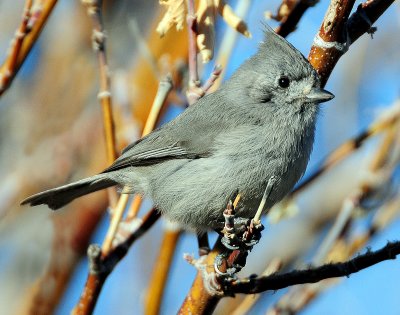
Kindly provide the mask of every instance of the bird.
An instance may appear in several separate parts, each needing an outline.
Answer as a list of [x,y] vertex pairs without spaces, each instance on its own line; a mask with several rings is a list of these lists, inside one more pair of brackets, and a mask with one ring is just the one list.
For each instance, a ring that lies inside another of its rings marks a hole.
[[174,119],[126,147],[112,165],[96,175],[30,196],[20,203],[35,206],[44,204],[55,211],[79,197],[112,186],[119,186],[122,193],[139,194],[151,199],[158,211],[168,219],[179,224],[182,228],[200,233],[215,229],[224,221],[223,212],[231,195],[237,190],[241,197],[236,207],[236,216],[249,219],[255,214],[269,180],[274,177],[274,183],[266,201],[266,208],[270,208],[285,197],[304,174],[313,148],[316,123],[321,103],[331,100],[335,96],[321,87],[320,77],[306,58],[292,45],[268,26],[264,29],[264,38],[255,54],[244,62],[217,90],[204,96]]

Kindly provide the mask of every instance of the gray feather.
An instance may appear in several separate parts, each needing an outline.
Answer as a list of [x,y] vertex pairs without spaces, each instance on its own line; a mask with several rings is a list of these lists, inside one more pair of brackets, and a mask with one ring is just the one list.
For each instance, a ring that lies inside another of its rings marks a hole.
[[[217,91],[205,96],[172,121],[127,147],[116,161],[100,175],[32,196],[23,202],[33,205],[46,203],[54,210],[82,195],[116,184],[121,185],[125,193],[139,193],[151,198],[160,211],[171,220],[179,222],[182,226],[200,231],[216,227],[223,219],[222,213],[232,192],[239,190],[241,197],[238,215],[245,217],[253,216],[262,197],[266,184],[271,176],[275,176],[277,180],[267,201],[268,208],[282,199],[293,187],[305,171],[313,146],[315,127],[319,106],[315,103],[316,95],[311,98],[306,97],[312,91],[320,91],[319,77],[307,60],[290,44],[267,27],[265,41],[261,44],[257,53],[243,64]],[[283,87],[280,82],[283,77],[291,83]]]
[[20,205],[30,204],[28,205],[34,206],[44,204],[48,205],[52,210],[56,210],[64,206],[69,203],[73,200],[81,196],[103,189],[116,185],[117,183],[109,179],[108,177],[100,175],[96,175],[91,177],[69,184],[45,191],[31,196],[22,201]]

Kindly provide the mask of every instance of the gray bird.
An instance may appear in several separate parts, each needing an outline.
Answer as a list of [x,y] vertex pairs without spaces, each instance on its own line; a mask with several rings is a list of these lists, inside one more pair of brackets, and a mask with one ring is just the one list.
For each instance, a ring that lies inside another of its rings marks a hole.
[[279,201],[291,190],[304,173],[313,147],[316,120],[319,108],[318,104],[332,99],[334,95],[320,88],[320,81],[316,72],[304,56],[283,38],[267,27],[265,37],[256,54],[241,65],[239,69],[216,91],[200,99],[175,119],[124,149],[121,156],[108,168],[99,174],[70,184],[42,192],[25,199],[22,204],[38,205],[46,204],[53,210],[59,209],[76,198],[115,185],[123,187],[122,193],[138,193],[150,198],[161,213],[171,220],[179,223],[182,227],[200,232],[217,228],[223,220],[223,212],[232,193],[237,190],[241,196],[237,209],[237,216],[245,218],[253,217],[260,202],[269,179],[274,176],[275,181],[266,203],[267,209]]

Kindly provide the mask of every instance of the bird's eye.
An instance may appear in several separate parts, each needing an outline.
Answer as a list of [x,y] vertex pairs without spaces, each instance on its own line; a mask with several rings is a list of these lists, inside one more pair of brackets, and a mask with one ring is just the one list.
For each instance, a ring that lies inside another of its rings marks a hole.
[[284,76],[283,76],[279,78],[278,83],[281,88],[285,88],[289,87],[290,81],[288,77]]

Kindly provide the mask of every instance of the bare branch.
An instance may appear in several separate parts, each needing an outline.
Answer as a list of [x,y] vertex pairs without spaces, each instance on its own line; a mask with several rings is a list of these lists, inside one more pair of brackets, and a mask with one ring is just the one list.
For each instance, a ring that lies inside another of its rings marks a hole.
[[273,274],[269,276],[254,278],[248,278],[235,281],[226,285],[225,290],[227,295],[238,293],[242,293],[251,294],[282,289],[294,285],[308,283],[315,283],[328,278],[348,276],[386,260],[391,260],[396,258],[400,253],[400,242],[393,242],[378,250],[372,252],[368,251],[364,254],[354,258],[346,262],[322,265],[322,266],[305,270],[296,270],[282,274]]
[[102,0],[81,0],[84,5],[86,6],[88,15],[91,17],[93,26],[92,42],[93,48],[97,55],[98,59],[100,74],[100,90],[98,95],[101,105],[103,113],[103,120],[105,133],[107,158],[109,164],[113,163],[117,156],[113,114],[112,109],[112,103],[110,87],[109,69],[108,68],[106,53],[106,37],[103,26],[102,17]]
[[159,211],[154,208],[146,214],[141,223],[125,240],[111,250],[107,256],[100,257],[101,251],[97,245],[91,245],[88,250],[89,262],[90,260],[89,269],[89,274],[79,301],[71,313],[77,315],[81,315],[92,314],[105,281],[108,276],[117,264],[127,253],[131,245],[153,226],[153,224],[159,219],[160,215]]
[[300,20],[308,9],[316,4],[319,0],[299,0],[290,10],[290,11],[283,16],[281,20],[281,24],[275,30],[277,34],[281,35],[282,37],[286,37],[295,30]]
[[22,21],[16,33],[15,38],[8,55],[7,59],[0,68],[0,96],[5,92],[12,82],[39,36],[43,28],[57,1],[58,0],[50,0],[44,1],[44,3],[38,6],[32,5],[32,0],[27,0],[24,10]]
[[354,4],[354,0],[343,0],[341,1],[331,1],[320,30],[315,39],[308,58],[311,63],[320,75],[322,86],[325,85],[338,60],[348,49],[351,44],[363,34],[371,31],[372,25],[395,0],[370,0],[360,5],[355,13],[348,19],[348,17]]

